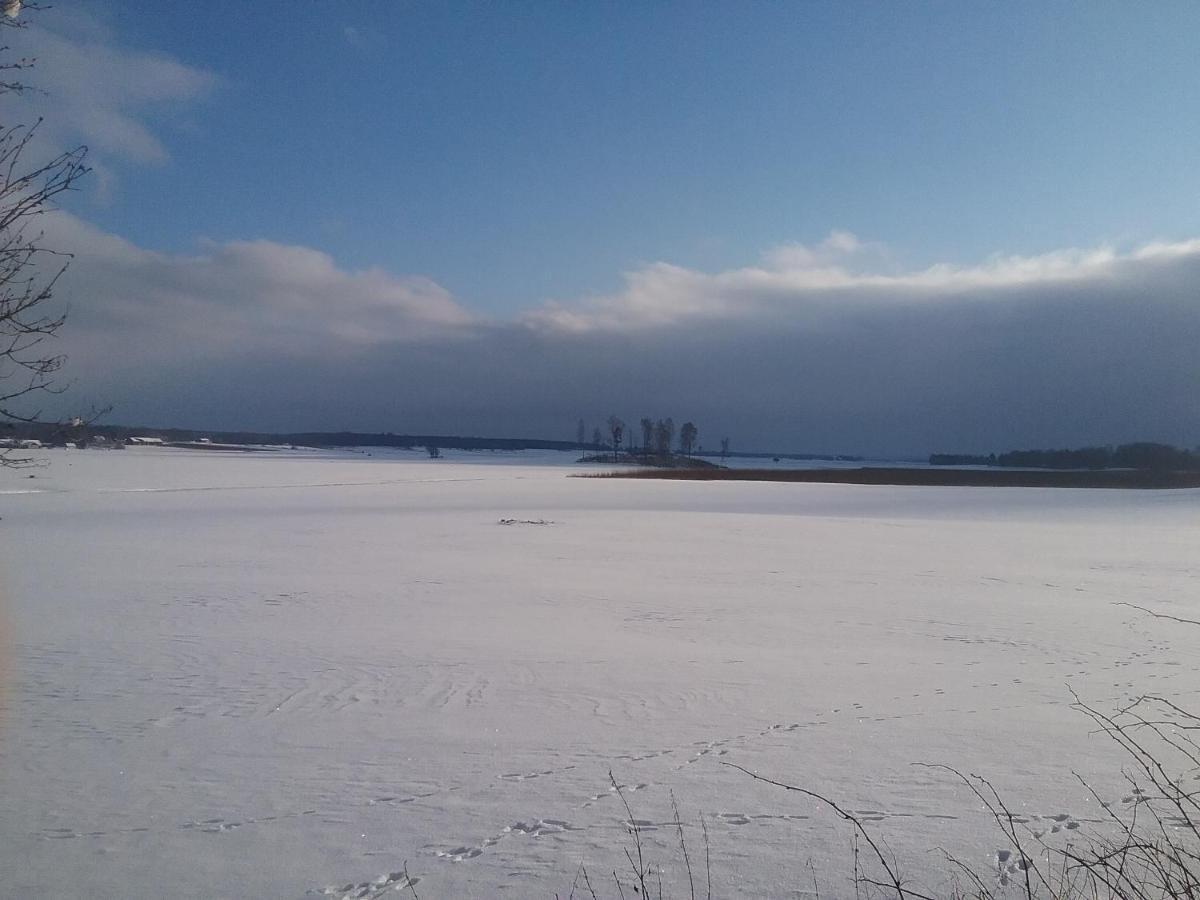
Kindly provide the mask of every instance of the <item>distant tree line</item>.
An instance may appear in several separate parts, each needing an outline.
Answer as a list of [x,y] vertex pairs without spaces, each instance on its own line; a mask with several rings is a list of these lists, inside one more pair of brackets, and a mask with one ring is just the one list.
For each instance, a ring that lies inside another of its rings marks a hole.
[[997,464],[996,454],[984,455],[936,453],[929,456],[929,464],[933,466],[984,466]]
[[1119,446],[1089,447],[1074,449],[1050,449],[1016,450],[996,455],[932,454],[929,459],[930,465],[943,466],[978,465],[1020,468],[1067,469],[1104,469],[1113,468],[1164,471],[1200,471],[1200,448],[1192,451],[1154,442],[1136,442]]
[[429,448],[473,450],[523,450],[530,449],[571,451],[579,449],[575,442],[536,439],[417,434],[340,432],[253,432],[164,428],[142,425],[96,424],[75,420],[75,423],[0,423],[0,439],[36,439],[48,445],[79,441],[83,432],[90,437],[103,436],[110,440],[125,440],[134,435],[159,437],[167,441],[193,441],[208,438],[217,443],[268,445],[292,445],[310,447],[386,447],[416,449]]

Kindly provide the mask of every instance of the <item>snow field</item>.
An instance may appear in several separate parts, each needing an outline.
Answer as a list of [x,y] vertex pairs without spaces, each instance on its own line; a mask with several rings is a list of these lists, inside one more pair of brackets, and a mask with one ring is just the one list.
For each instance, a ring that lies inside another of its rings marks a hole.
[[986,870],[1007,866],[1006,846],[970,794],[945,773],[912,765],[928,761],[986,774],[1032,827],[1062,841],[1100,826],[1103,811],[1070,773],[1079,772],[1116,805],[1127,801],[1117,751],[1070,708],[1069,688],[1102,705],[1151,690],[1197,706],[1197,635],[1116,604],[1128,602],[1186,616],[1200,614],[1200,493],[631,481],[575,479],[560,455],[287,454],[224,455],[143,449],[51,453],[48,469],[0,475],[0,579],[5,687],[0,716],[0,894],[27,897],[297,897],[406,891],[405,860],[422,898],[566,895],[581,860],[593,875],[627,867],[628,816],[608,781],[613,772],[673,897],[683,878],[669,793],[677,797],[694,863],[701,852],[700,813],[708,823],[715,896],[804,896],[817,876],[825,897],[847,890],[850,833],[816,803],[751,780],[722,761],[817,790],[862,815],[886,839],[907,875],[934,889],[946,879],[939,846]]

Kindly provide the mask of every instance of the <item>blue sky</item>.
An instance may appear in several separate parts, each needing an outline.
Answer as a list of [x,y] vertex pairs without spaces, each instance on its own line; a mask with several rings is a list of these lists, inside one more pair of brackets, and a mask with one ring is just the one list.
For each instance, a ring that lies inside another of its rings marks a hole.
[[1061,247],[1191,236],[1200,211],[1200,69],[1195,48],[1200,7],[1189,3],[886,3],[574,4],[238,3],[126,3],[100,13],[129,47],[167,53],[220,79],[207,100],[188,110],[188,129],[163,132],[171,163],[126,177],[110,206],[91,218],[147,246],[186,250],[198,236],[271,239],[325,248],[344,265],[429,275],[474,307],[500,311],[617,287],[621,271],[655,259],[711,270],[750,263],[774,243],[817,241],[835,227],[887,245],[904,263],[973,262],[995,252],[1031,254]]
[[1200,312],[1190,292],[1200,260],[1200,102],[1200,7],[1192,3],[635,3],[127,2],[59,3],[19,35],[17,51],[37,53],[44,93],[23,112],[46,115],[45,147],[88,141],[97,173],[51,229],[78,257],[61,291],[73,314],[64,342],[78,387],[71,402],[113,403],[121,420],[220,427],[573,434],[576,417],[671,415],[763,448],[909,453],[1148,438],[1200,442],[1195,344]]

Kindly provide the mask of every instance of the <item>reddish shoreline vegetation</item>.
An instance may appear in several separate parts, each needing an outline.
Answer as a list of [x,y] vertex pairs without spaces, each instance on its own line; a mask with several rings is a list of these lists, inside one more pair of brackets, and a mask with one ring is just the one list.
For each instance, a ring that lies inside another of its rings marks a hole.
[[1200,488],[1200,472],[1189,471],[1183,472],[1136,470],[1031,471],[1027,470],[964,470],[879,467],[875,468],[784,470],[708,468],[638,469],[600,473],[582,473],[575,477],[663,479],[715,481],[747,481],[912,486],[1015,487],[1133,489],[1177,489]]

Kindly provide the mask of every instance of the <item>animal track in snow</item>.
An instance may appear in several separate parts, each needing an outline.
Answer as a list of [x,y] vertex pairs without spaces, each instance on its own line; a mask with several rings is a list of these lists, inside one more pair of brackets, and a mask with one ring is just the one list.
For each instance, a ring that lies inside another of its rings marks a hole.
[[566,831],[583,830],[579,827],[572,825],[564,820],[554,819],[538,819],[531,822],[518,822],[504,828],[505,833],[509,833],[539,837],[544,834],[560,833]]
[[516,835],[537,838],[542,836],[582,830],[581,827],[573,825],[566,820],[551,818],[538,818],[531,821],[520,821],[504,827],[500,834],[487,838],[478,846],[460,846],[452,849],[436,851],[436,857],[455,863],[462,862],[479,857],[486,850],[494,846],[506,837]]
[[[701,748],[697,751],[694,751],[692,755],[674,768],[678,770],[698,762],[708,755],[716,751],[718,755],[725,755],[727,745],[744,742],[748,739],[748,735],[742,734],[734,737],[710,741],[702,741],[694,742],[692,746]],[[757,737],[763,737],[784,727],[780,724],[775,724],[758,733]]]
[[659,826],[654,822],[649,820],[633,818],[622,821],[625,827],[631,831],[644,832],[656,831]]
[[427,708],[440,710],[450,707],[470,708],[483,700],[490,686],[490,679],[476,675],[466,679],[460,680],[453,677],[432,683],[424,701]]
[[133,834],[146,833],[151,830],[147,827],[133,827],[131,828],[115,829],[104,831],[79,832],[69,828],[52,828],[44,829],[37,834],[42,838],[57,840],[90,837],[104,837],[117,834]]
[[638,755],[623,754],[612,757],[612,759],[626,761],[638,762],[669,754],[675,751],[671,749],[658,750],[648,751]]
[[389,795],[371,799],[367,801],[367,805],[375,805],[384,803],[405,804],[411,803],[418,799],[434,796],[437,792],[429,792],[412,796],[407,796]]
[[739,828],[750,824],[754,822],[765,823],[773,821],[800,821],[809,819],[809,815],[791,814],[751,814],[727,812],[717,814],[713,820],[716,824],[722,824]]
[[385,893],[404,890],[415,886],[420,882],[420,878],[407,876],[404,871],[386,873],[369,882],[352,883],[341,886],[330,886],[323,889],[320,894],[327,897],[334,897],[338,900],[369,900],[380,897]]
[[[316,814],[316,810],[303,810],[303,811],[249,818],[233,821],[218,817],[201,820],[193,820],[174,826],[176,829],[212,834],[226,833],[246,826],[262,824],[280,820]],[[107,837],[118,835],[140,834],[151,832],[151,827],[140,826],[136,827],[114,828],[100,830],[80,831],[70,828],[60,827],[43,829],[36,833],[39,838],[56,840],[69,839]]]
[[463,847],[459,847],[445,851],[437,851],[436,855],[440,858],[447,859],[453,862],[462,862],[468,859],[476,858],[482,854],[484,848],[478,847]]
[[185,829],[196,829],[208,833],[218,833],[230,831],[241,827],[246,823],[239,821],[228,821],[222,818],[212,818],[197,822],[191,822],[181,826]]
[[503,780],[515,782],[530,780],[572,770],[577,766],[573,764],[555,769],[542,770],[529,773],[508,773],[500,774],[498,777]]
[[1033,863],[1021,854],[1015,857],[1013,851],[1009,849],[1001,849],[996,851],[996,862],[998,879],[1001,885],[1007,886],[1010,882],[1011,877],[1030,868]]
[[[616,795],[618,789],[610,786],[607,791],[591,796],[582,804],[580,808],[586,808],[591,806],[595,802],[606,799]],[[633,785],[619,785],[620,790],[623,792],[631,793],[648,788],[650,786],[646,783],[640,783]]]
[[[1049,823],[1049,827],[1032,830],[1035,838],[1040,838],[1048,834],[1057,834],[1063,831],[1074,831],[1080,827],[1080,822],[1068,813],[1059,813],[1030,817],[1034,819]],[[1014,821],[1024,824],[1031,820],[1024,820],[1020,817],[1014,817]]]

